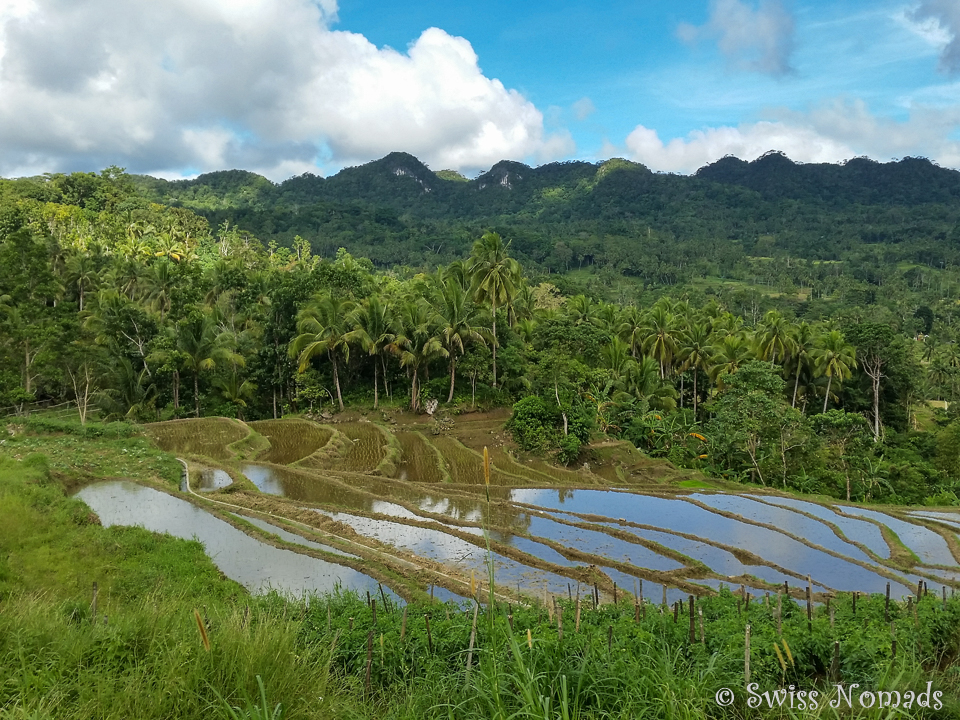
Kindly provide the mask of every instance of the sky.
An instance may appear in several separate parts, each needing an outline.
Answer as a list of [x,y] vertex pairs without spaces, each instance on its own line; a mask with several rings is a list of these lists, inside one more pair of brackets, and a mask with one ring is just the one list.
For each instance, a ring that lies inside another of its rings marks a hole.
[[798,162],[838,162],[861,155],[884,161],[917,155],[960,170],[960,0],[610,0],[488,0],[484,2],[365,0],[0,0],[0,176],[15,177],[50,172],[97,171],[111,165],[171,179],[239,167],[279,181],[307,172],[326,176],[398,150],[412,153],[434,170],[455,169],[472,178],[503,158],[532,164],[625,157],[659,171],[687,174],[728,154],[749,160],[775,149]]

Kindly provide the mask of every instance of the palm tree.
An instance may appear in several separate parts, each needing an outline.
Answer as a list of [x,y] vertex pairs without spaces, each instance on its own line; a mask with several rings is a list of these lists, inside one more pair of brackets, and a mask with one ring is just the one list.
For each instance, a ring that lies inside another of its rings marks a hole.
[[820,347],[815,351],[816,363],[819,372],[829,378],[824,401],[823,412],[826,412],[830,395],[830,390],[832,382],[835,376],[841,382],[851,376],[852,372],[856,368],[855,351],[854,347],[846,342],[842,334],[838,330],[833,330],[825,335],[821,340]]
[[192,371],[194,382],[195,416],[200,418],[199,387],[199,376],[202,371],[211,370],[222,364],[230,363],[234,365],[245,366],[244,357],[234,351],[234,338],[230,333],[221,331],[215,320],[210,314],[205,313],[201,315],[195,315],[176,325],[176,348],[181,354],[185,369]]
[[75,284],[77,288],[79,304],[79,311],[83,313],[85,294],[88,290],[96,288],[99,279],[97,269],[92,259],[84,253],[77,253],[69,256],[66,260],[66,270],[71,284]]
[[742,363],[748,359],[749,353],[746,342],[743,336],[739,334],[729,334],[722,337],[714,347],[711,372],[712,377],[719,387],[723,387],[723,377],[737,371]]
[[393,317],[390,305],[382,301],[379,296],[373,295],[366,299],[351,314],[348,321],[353,328],[346,336],[347,342],[357,344],[374,359],[375,400],[374,408],[378,408],[379,396],[379,375],[382,368],[385,388],[386,390],[386,368],[383,351],[395,340],[396,335],[393,329]]
[[635,306],[630,306],[623,313],[619,327],[619,336],[630,344],[631,354],[634,358],[638,358],[642,351],[642,347],[648,330],[645,319],[641,311]]
[[498,233],[488,232],[475,242],[467,266],[468,272],[473,281],[471,287],[476,302],[489,302],[491,306],[493,387],[497,388],[496,355],[497,341],[496,322],[497,308],[511,303],[515,295],[522,273],[519,264],[507,254],[509,243],[505,244]]
[[785,359],[790,350],[790,344],[789,325],[781,313],[775,310],[770,310],[766,314],[762,323],[756,334],[757,350],[757,357],[762,360],[768,360],[775,365],[778,358]]
[[610,370],[612,379],[622,386],[631,368],[636,362],[630,354],[630,345],[617,336],[613,336],[610,343],[601,349],[601,366]]
[[345,362],[349,360],[349,336],[350,328],[349,318],[355,307],[355,302],[338,297],[328,292],[317,297],[300,312],[297,327],[298,335],[293,341],[290,348],[290,356],[297,357],[300,372],[305,372],[314,357],[325,353],[331,363],[339,408],[342,413],[344,407],[339,379],[339,368],[338,355],[343,354]]
[[482,331],[479,325],[480,315],[478,307],[471,302],[467,293],[460,284],[455,281],[449,280],[436,287],[433,299],[439,327],[441,341],[448,354],[450,382],[447,404],[452,402],[455,386],[455,376],[457,360],[464,352],[465,344],[471,341],[476,342],[484,342]]
[[411,409],[415,411],[419,410],[420,372],[432,359],[449,356],[449,351],[445,348],[437,330],[437,321],[436,312],[422,299],[409,301],[401,307],[400,330],[390,347],[399,355],[401,366],[407,368],[411,375]]
[[646,319],[646,326],[647,336],[644,342],[644,351],[659,363],[661,379],[665,379],[672,365],[673,356],[676,350],[676,341],[677,329],[674,315],[669,310],[666,304],[658,301],[651,310]]
[[712,362],[712,330],[709,322],[694,322],[681,334],[679,342],[678,357],[682,362],[681,370],[693,369],[693,389],[694,415],[696,419],[698,407],[698,377],[700,372],[708,372]]
[[791,348],[791,361],[795,366],[795,380],[792,401],[792,408],[796,406],[800,377],[801,373],[811,368],[814,362],[814,354],[816,347],[816,339],[811,325],[804,321],[793,328],[790,342]]
[[146,298],[151,305],[160,312],[160,320],[162,324],[166,313],[169,309],[172,301],[171,297],[177,281],[175,276],[173,264],[164,257],[153,264],[145,278]]

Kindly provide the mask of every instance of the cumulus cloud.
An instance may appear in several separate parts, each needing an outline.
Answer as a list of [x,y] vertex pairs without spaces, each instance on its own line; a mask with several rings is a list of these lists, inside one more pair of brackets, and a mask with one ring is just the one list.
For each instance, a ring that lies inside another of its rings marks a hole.
[[553,159],[572,150],[569,133],[546,134],[541,112],[521,94],[484,75],[470,42],[435,28],[428,29],[403,52],[374,46],[361,35],[330,29],[338,9],[335,0],[164,0],[146,4],[123,0],[0,0],[0,175],[52,170],[93,169],[116,163],[137,171],[199,171],[232,167],[255,169],[273,177],[314,168],[320,162],[337,166],[366,161],[394,150],[405,150],[436,166],[471,170],[486,167],[503,158]]
[[960,4],[955,0],[921,0],[920,5],[911,12],[911,19],[917,23],[919,28],[926,37],[936,44],[943,46],[939,64],[943,71],[952,75],[960,74]]
[[837,162],[857,156],[866,155],[882,161],[910,155],[927,157],[949,167],[960,167],[960,144],[949,137],[960,121],[960,108],[916,108],[907,121],[897,121],[872,115],[861,100],[837,99],[804,113],[784,110],[771,112],[772,119],[735,126],[714,127],[695,131],[682,138],[674,138],[664,143],[655,130],[638,125],[625,140],[631,158],[656,170],[689,173],[726,155],[734,155],[745,160],[752,160],[771,150],[780,150],[797,162]]
[[682,22],[677,29],[677,36],[689,45],[704,39],[715,40],[720,50],[732,65],[738,69],[755,71],[776,76],[784,75],[792,71],[790,60],[794,43],[794,18],[780,0],[761,0],[756,8],[751,4],[742,0],[712,0],[708,22],[700,27]]

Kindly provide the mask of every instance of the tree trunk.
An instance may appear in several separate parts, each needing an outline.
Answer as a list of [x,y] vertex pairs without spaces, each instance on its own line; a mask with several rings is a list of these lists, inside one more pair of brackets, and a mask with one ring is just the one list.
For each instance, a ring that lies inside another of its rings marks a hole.
[[195,415],[198,419],[200,417],[199,394],[198,379],[199,375],[199,371],[195,371],[194,376],[194,383],[195,405]]
[[174,404],[175,416],[178,416],[179,406],[179,371],[174,369],[173,378],[173,396]]
[[693,393],[693,398],[694,420],[696,421],[697,417],[698,403],[698,373],[697,368],[698,367],[694,366],[693,379],[694,386]]
[[832,381],[832,375],[828,375],[828,385],[826,391],[823,409],[824,414],[826,412],[830,394],[830,389]]
[[378,399],[379,395],[378,380],[378,370],[377,365],[375,360],[374,366],[375,382],[375,396],[374,409],[378,409]]
[[492,319],[492,331],[493,335],[492,352],[493,385],[494,390],[497,388],[497,378],[496,355],[497,342],[496,323],[496,303],[494,299],[492,303],[493,312]]
[[415,367],[412,374],[411,389],[411,408],[413,412],[417,411],[419,406],[418,403],[418,372]]
[[799,361],[798,360],[798,365],[793,394],[792,405],[795,408],[798,391],[798,387],[801,368]]
[[332,364],[334,381],[337,394],[337,398],[340,411],[343,412],[344,408],[339,381],[338,370],[338,366],[335,355],[332,350],[329,353]]
[[447,400],[448,404],[452,402],[453,394],[454,396],[455,384],[456,356],[451,351],[450,370],[450,383],[449,392]]
[[273,419],[277,419],[277,394],[275,386],[273,389],[272,403],[273,415]]

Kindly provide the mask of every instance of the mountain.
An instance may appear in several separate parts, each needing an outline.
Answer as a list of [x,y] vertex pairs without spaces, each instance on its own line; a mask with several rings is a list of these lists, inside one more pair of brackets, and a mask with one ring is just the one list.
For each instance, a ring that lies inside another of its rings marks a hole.
[[167,181],[142,176],[134,178],[141,194],[156,202],[188,208],[206,216],[213,226],[227,220],[267,241],[289,245],[297,234],[310,242],[316,252],[328,255],[340,247],[371,258],[377,265],[431,265],[464,256],[475,238],[492,228],[514,241],[514,251],[527,262],[551,271],[598,263],[647,276],[666,277],[689,262],[732,262],[745,255],[782,255],[834,261],[853,249],[877,244],[909,247],[901,262],[945,262],[960,249],[960,173],[916,157],[885,163],[859,158],[840,164],[800,164],[775,151],[750,162],[727,156],[689,176],[653,172],[640,164],[617,158],[598,163],[575,161],[534,166],[503,160],[471,180],[449,170],[435,172],[411,154],[394,152],[376,161],[345,169],[326,179],[308,173],[276,184],[256,174],[235,170],[204,174],[193,180]]

